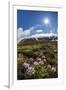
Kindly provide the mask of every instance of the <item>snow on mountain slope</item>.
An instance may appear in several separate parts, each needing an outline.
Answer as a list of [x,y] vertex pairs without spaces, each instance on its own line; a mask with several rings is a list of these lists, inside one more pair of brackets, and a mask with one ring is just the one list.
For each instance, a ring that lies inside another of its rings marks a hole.
[[42,38],[46,37],[44,38],[49,37],[47,38],[53,37],[57,37],[57,34],[51,33],[47,33],[43,34],[45,33],[39,33],[41,34],[36,34],[28,36],[21,37],[17,42],[19,43],[21,40],[25,39],[29,39],[36,38],[34,39],[38,40],[38,38],[41,38],[44,37]]

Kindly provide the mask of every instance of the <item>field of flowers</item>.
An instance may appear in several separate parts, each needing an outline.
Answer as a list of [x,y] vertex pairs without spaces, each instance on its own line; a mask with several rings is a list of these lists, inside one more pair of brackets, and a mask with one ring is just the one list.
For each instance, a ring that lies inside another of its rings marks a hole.
[[31,79],[37,79],[52,78],[57,78],[58,76],[58,64],[57,55],[58,51],[57,50],[57,41],[51,41],[53,42],[41,43],[29,45],[18,45],[17,48],[17,78],[18,80]]

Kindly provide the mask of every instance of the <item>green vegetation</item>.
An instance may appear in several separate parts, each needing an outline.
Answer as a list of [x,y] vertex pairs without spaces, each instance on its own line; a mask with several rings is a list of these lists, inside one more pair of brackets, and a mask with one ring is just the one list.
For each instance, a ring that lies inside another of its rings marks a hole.
[[27,79],[34,79],[49,78],[57,78],[58,76],[58,62],[57,58],[58,60],[57,55],[58,54],[57,47],[57,41],[49,41],[47,42],[42,42],[26,44],[22,43],[24,44],[18,44],[17,47],[17,78],[18,80]]

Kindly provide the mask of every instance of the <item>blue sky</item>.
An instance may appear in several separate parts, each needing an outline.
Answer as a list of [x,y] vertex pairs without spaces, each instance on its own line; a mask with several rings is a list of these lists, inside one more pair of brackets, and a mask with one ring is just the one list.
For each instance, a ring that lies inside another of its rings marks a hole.
[[[52,32],[54,33],[57,33],[58,23],[58,12],[46,11],[37,11],[33,10],[35,11],[29,10],[17,10],[17,25],[18,33],[24,33],[22,34],[26,33],[24,34],[28,35],[26,34],[31,35],[38,33],[45,33],[43,34]],[[44,23],[44,20],[47,18],[49,22],[49,24]],[[24,35],[18,34],[21,35],[20,37],[24,37],[23,36]]]

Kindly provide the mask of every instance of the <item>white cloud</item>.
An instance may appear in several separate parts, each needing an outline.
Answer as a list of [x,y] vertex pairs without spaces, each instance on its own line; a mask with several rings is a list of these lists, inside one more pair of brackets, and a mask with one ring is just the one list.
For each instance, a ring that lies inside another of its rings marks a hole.
[[34,28],[35,27],[31,27],[31,28],[24,30],[22,29],[24,28],[18,28],[18,33],[17,40],[18,44],[21,40],[30,36],[31,32]]
[[18,37],[20,37],[23,33],[23,28],[18,28],[17,33],[18,33]]
[[28,29],[23,32],[24,36],[26,36],[30,35],[31,30],[29,29]]
[[42,31],[44,30],[40,29],[35,31],[38,33],[44,32]]

